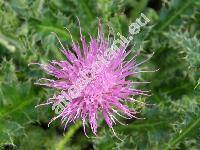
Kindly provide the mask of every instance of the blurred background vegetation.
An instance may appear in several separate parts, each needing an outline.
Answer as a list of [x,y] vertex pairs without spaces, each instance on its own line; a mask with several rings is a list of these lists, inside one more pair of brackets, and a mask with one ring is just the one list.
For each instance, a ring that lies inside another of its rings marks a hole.
[[[99,150],[121,149],[126,150],[138,149],[151,150],[175,149],[180,150],[200,150],[200,86],[198,86],[200,75],[200,0],[0,0],[0,149],[40,150],[47,149],[52,150],[56,149],[61,150],[66,149],[79,150],[83,149],[88,150],[94,149]],[[151,69],[160,68],[159,72],[141,74],[140,80],[151,81],[149,85],[142,85],[137,87],[146,90],[151,90],[152,97],[138,97],[137,99],[153,105],[148,105],[142,108],[140,116],[147,118],[140,120],[122,120],[122,122],[128,123],[128,126],[116,125],[113,127],[124,141],[119,141],[108,128],[103,121],[99,123],[98,138],[87,138],[84,134],[80,123],[70,124],[65,132],[57,119],[48,129],[47,125],[51,118],[55,115],[50,106],[35,108],[37,104],[45,102],[45,100],[52,96],[55,91],[35,85],[34,84],[39,78],[47,76],[36,66],[27,67],[29,63],[33,62],[48,63],[49,60],[60,59],[65,59],[60,52],[58,43],[55,37],[51,32],[57,33],[63,42],[70,46],[71,42],[68,32],[63,28],[66,27],[72,32],[73,38],[79,41],[79,29],[76,16],[79,17],[85,36],[88,32],[95,36],[97,35],[97,27],[98,21],[97,17],[101,18],[104,26],[111,24],[115,32],[120,32],[123,36],[128,36],[128,27],[130,23],[134,22],[142,11],[152,21],[132,40],[132,45],[136,43],[132,50],[142,49],[142,56],[145,57],[155,51],[154,57],[147,63],[144,66]]]

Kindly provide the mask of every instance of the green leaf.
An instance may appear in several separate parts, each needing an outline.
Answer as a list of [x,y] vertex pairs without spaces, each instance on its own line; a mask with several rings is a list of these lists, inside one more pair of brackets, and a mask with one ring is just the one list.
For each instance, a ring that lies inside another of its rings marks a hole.
[[167,150],[173,148],[174,144],[175,145],[188,136],[191,135],[192,132],[196,131],[195,135],[196,134],[199,134],[200,121],[200,117],[196,118],[194,118],[191,122],[186,128],[181,130],[180,133],[179,133],[168,142],[164,149]]

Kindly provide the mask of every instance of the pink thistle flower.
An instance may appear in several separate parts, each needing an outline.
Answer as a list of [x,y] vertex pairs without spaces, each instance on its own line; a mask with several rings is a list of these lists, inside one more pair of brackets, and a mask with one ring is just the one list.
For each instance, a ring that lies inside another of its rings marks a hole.
[[58,39],[61,45],[61,50],[68,60],[56,61],[52,61],[48,64],[39,64],[43,70],[57,79],[55,80],[43,78],[36,84],[47,86],[58,90],[59,94],[49,99],[47,103],[41,105],[49,104],[58,105],[64,101],[66,105],[57,116],[52,119],[50,123],[56,119],[61,117],[62,123],[65,123],[65,127],[70,122],[81,119],[83,123],[83,128],[86,135],[85,126],[88,121],[92,131],[96,136],[98,127],[97,120],[101,113],[105,121],[115,134],[112,126],[117,122],[122,123],[115,117],[118,115],[124,118],[136,118],[136,111],[125,105],[124,102],[133,102],[137,101],[130,96],[139,95],[147,95],[148,91],[144,91],[137,89],[133,89],[132,86],[138,82],[132,82],[126,79],[129,76],[136,76],[139,72],[137,68],[149,59],[137,64],[135,59],[138,54],[136,54],[129,62],[124,60],[131,51],[126,52],[126,46],[122,45],[120,46],[120,50],[115,53],[111,60],[105,55],[105,51],[110,48],[109,39],[106,39],[99,25],[97,40],[90,35],[90,41],[88,44],[82,35],[80,27],[80,38],[82,45],[82,51],[78,44],[72,40],[72,51],[66,49]]

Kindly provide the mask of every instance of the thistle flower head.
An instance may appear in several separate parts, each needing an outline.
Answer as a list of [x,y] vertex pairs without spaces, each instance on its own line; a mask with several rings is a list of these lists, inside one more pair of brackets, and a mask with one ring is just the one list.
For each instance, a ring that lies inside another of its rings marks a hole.
[[60,118],[65,125],[70,122],[81,119],[83,123],[84,133],[85,131],[85,126],[87,122],[90,124],[92,132],[96,135],[98,126],[97,122],[99,116],[102,116],[109,127],[113,130],[113,125],[117,122],[122,123],[117,119],[116,115],[127,118],[132,118],[136,117],[136,111],[127,107],[124,102],[128,101],[134,102],[132,96],[139,95],[146,95],[146,92],[138,89],[133,89],[131,81],[127,80],[127,76],[135,76],[138,72],[137,68],[141,63],[136,65],[135,57],[128,61],[124,61],[130,51],[126,51],[126,46],[121,44],[119,48],[111,57],[107,55],[107,50],[111,47],[109,40],[105,38],[100,26],[98,30],[98,37],[94,38],[90,35],[90,41],[88,44],[80,31],[81,48],[76,42],[72,41],[72,50],[66,49],[58,39],[61,45],[61,51],[66,56],[66,60],[58,61],[52,61],[48,64],[40,64],[41,67],[49,74],[56,78],[56,80],[43,78],[39,80],[38,84],[57,89],[60,93],[49,99],[47,103],[51,103],[55,107],[62,103],[67,104],[62,108],[60,113],[50,121]]

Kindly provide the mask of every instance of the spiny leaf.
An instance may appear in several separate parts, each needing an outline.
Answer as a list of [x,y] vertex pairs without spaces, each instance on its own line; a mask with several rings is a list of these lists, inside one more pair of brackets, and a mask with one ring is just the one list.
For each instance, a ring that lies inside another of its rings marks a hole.
[[200,66],[200,42],[197,38],[196,36],[190,37],[190,34],[186,31],[184,32],[180,31],[174,32],[174,30],[170,30],[170,32],[165,33],[165,37],[166,35],[170,41],[170,46],[174,47],[174,48],[182,50],[180,51],[186,53],[186,57],[185,58],[188,62],[190,65],[190,67],[195,67],[199,68]]
[[167,150],[173,148],[173,146],[179,142],[183,139],[187,137],[189,134],[195,130],[197,130],[197,133],[195,134],[199,134],[198,132],[200,125],[200,117],[196,118],[194,118],[192,122],[184,129],[181,131],[180,130],[180,134],[178,134],[169,141],[170,142],[166,144],[168,145],[163,149]]

